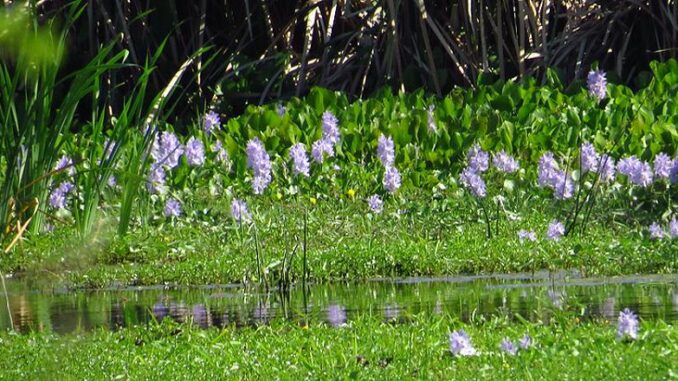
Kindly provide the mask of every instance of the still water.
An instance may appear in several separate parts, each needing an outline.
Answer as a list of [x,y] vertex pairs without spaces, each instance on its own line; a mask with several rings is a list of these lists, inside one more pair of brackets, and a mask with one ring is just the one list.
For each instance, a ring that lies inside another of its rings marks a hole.
[[[410,316],[421,313],[446,314],[465,321],[482,316],[500,315],[515,319],[518,315],[530,321],[546,320],[557,310],[577,311],[585,318],[600,317],[615,319],[621,309],[630,308],[644,319],[678,320],[678,276],[643,276],[604,278],[581,278],[574,274],[551,274],[545,273],[525,274],[377,280],[357,283],[310,285],[305,292],[299,286],[283,296],[278,292],[264,293],[237,285],[174,288],[154,287],[111,289],[93,291],[31,290],[20,280],[7,280],[9,306],[14,327],[21,332],[34,330],[60,333],[81,332],[99,328],[110,329],[146,324],[167,318],[204,327],[242,326],[266,324],[273,319],[286,319],[300,323],[324,322],[334,326],[346,323],[358,315],[372,315],[387,321],[406,323]],[[0,294],[0,329],[8,329],[11,325],[5,297]]]

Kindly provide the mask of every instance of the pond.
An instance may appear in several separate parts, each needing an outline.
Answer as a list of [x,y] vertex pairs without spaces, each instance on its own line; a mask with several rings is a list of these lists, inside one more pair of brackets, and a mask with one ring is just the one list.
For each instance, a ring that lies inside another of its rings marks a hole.
[[[28,289],[24,280],[7,280],[9,302],[13,324],[21,333],[33,330],[61,333],[82,332],[98,328],[109,329],[139,325],[167,318],[204,327],[244,326],[266,324],[273,319],[287,319],[300,324],[324,321],[332,326],[342,325],[359,314],[377,316],[385,321],[406,323],[410,316],[421,313],[446,314],[464,321],[483,316],[499,315],[514,318],[518,316],[531,321],[546,320],[558,310],[565,309],[580,312],[584,318],[603,317],[615,320],[620,309],[630,308],[644,319],[678,320],[678,278],[674,276],[640,276],[605,278],[581,278],[574,274],[541,272],[533,274],[496,275],[375,280],[358,283],[342,283],[310,285],[304,293],[300,286],[283,295],[277,292],[264,293],[236,285],[171,288],[161,287],[139,287],[90,291],[75,291],[61,290],[37,291]],[[11,328],[6,300],[3,294],[0,298],[0,329]]]

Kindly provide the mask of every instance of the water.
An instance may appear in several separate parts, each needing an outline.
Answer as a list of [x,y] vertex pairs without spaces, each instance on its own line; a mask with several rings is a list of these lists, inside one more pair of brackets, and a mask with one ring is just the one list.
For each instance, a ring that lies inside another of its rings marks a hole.
[[[179,322],[188,322],[203,327],[243,326],[265,324],[274,319],[287,319],[301,324],[323,321],[334,326],[344,324],[358,315],[373,315],[385,321],[406,323],[413,314],[448,314],[466,322],[475,317],[496,315],[514,318],[518,315],[530,321],[546,320],[558,310],[568,310],[580,313],[586,318],[600,317],[615,319],[621,309],[628,307],[645,319],[678,320],[678,276],[642,276],[611,278],[582,278],[563,274],[553,277],[546,272],[533,275],[502,275],[435,278],[414,278],[371,281],[360,283],[312,285],[305,295],[300,288],[293,289],[288,295],[258,293],[236,285],[167,289],[160,287],[132,288],[71,292],[64,290],[30,291],[22,281],[11,280],[7,283],[11,313],[15,327],[22,332],[34,330],[60,333],[81,332],[99,328],[110,329],[146,324],[167,317]],[[4,296],[0,296],[0,330],[11,327]]]

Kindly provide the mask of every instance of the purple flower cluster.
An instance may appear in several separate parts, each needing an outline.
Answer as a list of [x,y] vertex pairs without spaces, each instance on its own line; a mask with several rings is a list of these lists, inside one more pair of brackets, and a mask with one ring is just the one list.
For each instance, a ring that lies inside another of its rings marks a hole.
[[393,139],[382,134],[381,134],[378,139],[377,154],[381,162],[384,167],[389,167],[394,165],[395,158],[395,154],[394,143]]
[[215,157],[218,162],[223,163],[227,163],[229,159],[229,157],[228,153],[221,143],[221,141],[217,140],[213,146],[212,148],[212,152],[216,153]]
[[297,143],[290,148],[289,153],[290,158],[292,159],[294,168],[293,168],[295,176],[300,174],[308,178],[310,174],[310,165],[305,146],[303,143]]
[[220,119],[219,115],[215,112],[211,111],[205,115],[204,120],[203,127],[203,131],[208,135],[212,133],[213,128],[217,127],[217,129],[220,125]]
[[507,173],[513,173],[517,171],[520,167],[518,161],[503,150],[493,155],[492,159],[492,163],[495,168],[502,172]]
[[654,159],[654,174],[657,178],[662,179],[669,179],[671,175],[671,172],[675,164],[673,160],[666,154],[662,152],[656,155]]
[[527,334],[525,334],[519,341],[519,345],[521,349],[527,349],[531,347],[532,345],[532,337]]
[[180,158],[184,152],[184,148],[175,134],[167,131],[165,131],[156,136],[156,137],[151,148],[151,156],[154,160],[154,166],[159,166],[161,165],[170,169],[175,168],[179,163]]
[[601,180],[609,182],[614,180],[616,175],[616,164],[614,159],[604,153],[603,155],[601,155],[599,163],[600,163],[599,174]]
[[538,183],[540,187],[548,187],[554,190],[554,195],[558,200],[569,199],[574,195],[575,187],[574,179],[566,172],[560,169],[552,153],[550,152],[545,152],[539,160],[538,169]]
[[254,178],[252,182],[253,190],[255,194],[261,194],[271,182],[272,177],[271,173],[272,165],[269,156],[264,147],[262,142],[256,137],[248,141],[246,150],[247,152],[247,166],[252,169],[254,173]]
[[565,229],[564,225],[560,222],[556,220],[554,220],[549,224],[547,232],[547,237],[549,240],[558,241],[565,233]]
[[650,233],[650,238],[656,240],[660,240],[665,237],[664,236],[664,232],[662,228],[657,222],[653,222],[649,227],[648,229]]
[[463,185],[470,190],[476,196],[481,198],[486,196],[486,185],[482,177],[470,166],[465,168],[462,172],[460,176],[460,180]]
[[462,329],[457,331],[452,332],[449,336],[449,341],[450,349],[451,353],[455,356],[474,356],[478,354],[471,342],[470,338],[466,332]]
[[373,194],[375,195],[370,196],[367,200],[368,205],[373,212],[378,214],[382,212],[383,208],[383,202],[379,195]]
[[606,92],[607,82],[606,75],[603,71],[599,70],[592,71],[589,72],[587,79],[587,85],[589,93],[599,99],[599,101],[604,99],[606,96]]
[[588,172],[597,172],[600,159],[600,155],[596,152],[595,148],[592,144],[587,142],[582,145],[580,149],[580,165],[581,173],[584,174]]
[[516,355],[518,351],[518,347],[507,337],[506,337],[501,341],[500,345],[500,349],[505,353],[512,356]]
[[150,193],[155,194],[164,193],[166,190],[165,184],[166,178],[166,174],[164,168],[161,166],[157,165],[152,167],[148,177],[147,188]]
[[318,163],[322,163],[324,159],[325,155],[329,157],[334,157],[334,148],[332,144],[329,140],[323,139],[319,139],[313,143],[312,148],[312,156],[314,161]]
[[75,173],[74,163],[72,159],[68,156],[67,155],[63,155],[56,163],[54,171],[58,172],[61,171],[66,170],[66,172],[69,176],[73,176]]
[[669,225],[669,234],[672,239],[674,239],[678,238],[678,217],[673,217],[670,222]]
[[432,105],[430,105],[427,111],[428,125],[428,129],[429,133],[437,134],[437,127],[434,116],[435,107]]
[[234,220],[239,223],[245,222],[251,220],[251,215],[249,212],[248,207],[245,201],[237,199],[233,199],[231,206],[231,215]]
[[281,117],[285,115],[286,111],[286,107],[281,103],[279,103],[276,107],[277,114]]
[[62,209],[66,208],[67,204],[67,195],[74,189],[74,185],[70,182],[62,182],[59,186],[52,190],[49,197],[49,202],[50,206],[56,209]]
[[338,125],[338,119],[329,111],[323,112],[322,121],[322,130],[323,130],[321,139],[314,142],[311,148],[311,153],[313,160],[319,163],[322,163],[326,154],[329,157],[333,157],[335,153],[334,146],[339,143],[340,133]]
[[537,239],[536,233],[533,231],[521,230],[518,232],[518,236],[521,243],[523,243],[526,241],[530,241],[535,242]]
[[400,188],[401,184],[401,177],[399,172],[394,166],[390,166],[385,168],[383,180],[383,186],[388,192],[393,193]]
[[622,339],[628,337],[632,339],[636,339],[637,337],[639,322],[637,316],[629,309],[627,308],[620,312],[618,319],[617,338]]
[[173,198],[169,198],[166,202],[164,209],[164,213],[165,217],[179,217],[182,213],[182,208],[180,202]]
[[191,137],[188,141],[186,145],[185,151],[185,155],[188,165],[193,166],[200,166],[204,164],[205,159],[205,155],[204,146],[201,140]]
[[341,306],[336,304],[330,304],[327,309],[327,319],[330,325],[337,327],[342,326],[346,324],[347,318],[345,309]]
[[631,183],[643,187],[649,186],[653,180],[653,172],[651,166],[646,162],[640,160],[634,156],[620,159],[617,165],[617,171],[628,178]]
[[485,151],[476,143],[469,150],[467,154],[468,167],[472,170],[477,173],[481,173],[486,171],[489,167],[489,154]]

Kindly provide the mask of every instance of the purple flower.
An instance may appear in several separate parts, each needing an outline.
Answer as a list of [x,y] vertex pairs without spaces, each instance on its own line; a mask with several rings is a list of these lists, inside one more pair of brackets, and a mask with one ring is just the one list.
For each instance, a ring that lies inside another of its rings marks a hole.
[[231,215],[234,220],[239,223],[249,221],[251,220],[251,215],[248,210],[248,207],[245,201],[237,199],[233,199],[231,206]]
[[310,165],[305,146],[303,143],[297,143],[291,147],[289,151],[289,155],[293,162],[294,168],[293,168],[295,176],[301,174],[305,176],[305,177],[309,177],[310,171]]
[[485,171],[489,168],[489,154],[481,149],[481,148],[476,142],[469,150],[467,154],[468,166],[470,168],[477,173],[481,173]]
[[329,157],[334,157],[334,149],[332,143],[328,140],[324,139],[320,139],[313,143],[312,148],[312,159],[318,163],[322,163],[324,159],[325,153]]
[[435,121],[434,116],[435,107],[432,105],[430,105],[427,111],[428,123],[428,129],[429,133],[433,133],[433,134],[437,133],[437,126]]
[[394,167],[387,167],[384,174],[383,181],[383,185],[385,189],[391,193],[394,193],[401,185],[401,177],[399,171]]
[[526,240],[529,241],[535,242],[537,240],[536,233],[533,231],[521,230],[518,232],[518,236],[521,243],[525,242]]
[[678,183],[678,157],[676,157],[673,162],[673,165],[670,171],[670,175],[669,176],[671,183]]
[[627,308],[620,312],[618,319],[617,338],[620,339],[624,339],[625,337],[629,337],[632,339],[636,339],[638,330],[639,322],[637,316],[629,309]]
[[62,182],[59,186],[52,190],[49,197],[49,202],[50,206],[56,209],[62,209],[66,208],[67,204],[67,195],[74,189],[74,185],[70,182]]
[[330,304],[327,309],[327,319],[330,325],[334,327],[345,325],[347,319],[345,310],[342,306],[335,304]]
[[555,198],[559,200],[569,199],[574,195],[575,187],[575,183],[573,179],[564,171],[559,171],[555,174],[553,187],[555,192],[554,193]]
[[616,167],[614,159],[604,153],[600,158],[600,167],[598,171],[601,180],[609,182],[614,180],[616,173]]
[[558,165],[553,155],[550,151],[546,151],[541,157],[538,164],[538,183],[540,187],[554,187],[556,177],[559,171]]
[[219,115],[215,112],[214,111],[210,111],[210,112],[206,114],[204,118],[203,129],[206,134],[211,134],[213,128],[215,127],[219,127],[220,125],[220,119]]
[[281,117],[285,115],[286,111],[286,107],[281,103],[279,103],[276,108],[277,114]]
[[526,334],[520,339],[519,344],[520,348],[523,349],[528,349],[532,344],[532,337],[527,334]]
[[481,198],[486,196],[486,185],[484,181],[478,173],[474,169],[470,167],[466,167],[462,172],[460,176],[460,180],[462,184],[467,188],[476,196]]
[[222,141],[217,140],[215,144],[214,144],[211,151],[216,153],[216,160],[219,162],[224,163],[228,162],[229,158],[228,152],[226,150],[223,146],[221,142]]
[[492,163],[495,168],[502,172],[507,173],[514,173],[520,168],[517,160],[508,154],[503,150],[493,155],[492,159]]
[[107,184],[108,186],[112,188],[116,186],[117,184],[117,180],[115,176],[111,175],[108,177]]
[[186,145],[185,154],[187,162],[190,166],[200,166],[204,164],[205,158],[204,146],[201,140],[191,137]]
[[650,238],[655,240],[659,240],[663,238],[664,236],[664,232],[662,228],[657,222],[653,222],[649,227],[648,229],[650,233]]
[[674,165],[673,160],[666,154],[662,152],[656,155],[654,159],[654,175],[658,178],[670,179],[669,178],[671,174],[671,171]]
[[565,229],[564,225],[560,222],[556,220],[554,220],[549,224],[547,232],[547,238],[550,240],[558,241],[565,233]]
[[393,166],[395,158],[394,143],[392,139],[381,134],[378,139],[377,153],[380,160],[383,166],[386,167]]
[[338,126],[339,121],[331,111],[327,111],[322,114],[322,119],[323,139],[328,140],[333,146],[339,142],[340,134]]
[[518,348],[508,337],[505,337],[502,341],[500,345],[501,350],[505,353],[512,356],[516,355]]
[[165,217],[178,217],[182,214],[182,210],[181,205],[176,199],[171,198],[166,201],[166,203],[164,209],[164,213]]
[[249,168],[253,169],[254,177],[252,184],[253,190],[255,194],[261,194],[271,182],[271,169],[272,167],[270,158],[261,141],[255,137],[248,142],[246,151],[247,151],[248,160],[247,163]]
[[476,350],[475,350],[467,333],[463,329],[456,331],[452,332],[449,336],[450,350],[453,355],[458,356],[473,356],[478,354]]
[[644,187],[648,186],[652,183],[653,177],[653,171],[649,164],[640,160],[634,156],[620,159],[617,165],[617,169],[619,173],[626,176],[631,183]]
[[674,216],[671,220],[669,224],[669,234],[672,239],[678,238],[678,217]]
[[367,202],[371,210],[377,214],[382,212],[383,208],[383,202],[379,195],[374,194],[367,199]]
[[589,93],[599,99],[599,101],[604,99],[606,96],[606,88],[607,84],[606,75],[603,71],[599,70],[593,71],[593,70],[589,72],[587,79],[587,85]]
[[165,171],[161,165],[155,165],[151,167],[148,179],[147,188],[150,193],[154,194],[161,193],[165,193],[165,187],[166,175]]
[[598,165],[600,160],[600,155],[596,152],[595,148],[592,144],[587,142],[582,145],[580,149],[580,165],[581,173],[584,174],[590,171],[595,173],[598,169]]
[[165,131],[155,137],[155,139],[151,148],[151,156],[155,161],[156,164],[165,166],[171,169],[177,166],[184,151],[184,148],[179,141],[176,135],[170,132]]
[[63,155],[57,162],[54,170],[58,172],[63,170],[66,169],[66,173],[72,177],[75,173],[74,163],[72,159],[68,156],[67,155]]

